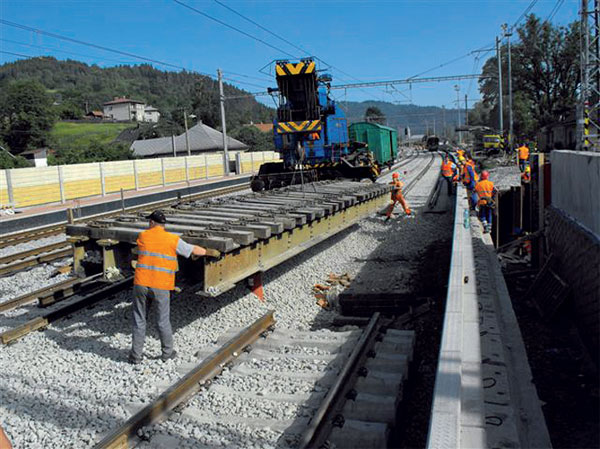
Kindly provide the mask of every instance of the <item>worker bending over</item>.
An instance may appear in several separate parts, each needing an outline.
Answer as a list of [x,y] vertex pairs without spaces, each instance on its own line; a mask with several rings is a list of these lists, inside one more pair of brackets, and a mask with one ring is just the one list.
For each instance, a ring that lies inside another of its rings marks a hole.
[[389,184],[392,185],[391,200],[392,201],[389,207],[386,215],[387,217],[385,221],[387,221],[391,218],[393,218],[393,212],[397,202],[399,202],[407,215],[409,216],[411,215],[411,211],[407,204],[402,192],[403,183],[399,179],[399,175],[396,171],[392,175],[392,182]]
[[493,210],[495,207],[495,202],[496,190],[493,183],[489,179],[489,171],[484,170],[481,175],[481,180],[476,184],[475,189],[478,199],[477,203],[479,208],[479,217],[482,222],[485,234],[491,231]]
[[465,187],[468,193],[469,202],[471,211],[475,211],[476,206],[477,202],[477,196],[475,192],[475,188],[476,184],[479,180],[479,176],[475,169],[475,163],[472,158],[470,154],[466,154],[466,161],[463,167],[462,175],[461,175],[463,184]]
[[447,155],[442,162],[441,169],[441,174],[443,178],[447,184],[447,192],[449,196],[453,194],[453,185],[457,178],[457,168],[451,159]]
[[517,150],[518,162],[519,168],[521,172],[524,172],[527,165],[528,165],[529,159],[529,148],[524,144],[522,144]]
[[178,266],[177,259],[178,255],[188,258],[208,255],[217,257],[221,254],[217,251],[186,243],[180,237],[165,230],[166,216],[160,211],[155,211],[145,218],[149,219],[149,229],[140,233],[137,238],[138,252],[138,257],[135,268],[133,294],[133,321],[132,346],[128,361],[133,364],[141,363],[146,333],[147,306],[153,302],[157,310],[157,322],[162,351],[161,359],[165,361],[176,357],[176,352],[173,348],[173,339],[170,318],[170,291],[175,289],[175,276]]

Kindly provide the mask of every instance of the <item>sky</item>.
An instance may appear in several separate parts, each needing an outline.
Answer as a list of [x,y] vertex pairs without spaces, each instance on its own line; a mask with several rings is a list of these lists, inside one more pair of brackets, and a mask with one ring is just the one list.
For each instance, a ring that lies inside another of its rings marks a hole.
[[[578,20],[579,0],[323,0],[319,1],[251,0],[176,0],[256,38],[248,37],[183,6],[174,0],[0,0],[0,19],[21,25],[152,59],[172,66],[153,63],[156,68],[171,70],[185,69],[215,75],[218,68],[222,69],[228,82],[251,92],[263,91],[276,85],[273,76],[267,73],[272,60],[313,56],[319,58],[321,68],[332,74],[334,84],[404,79],[426,72],[423,76],[443,76],[479,73],[483,62],[495,53],[470,53],[476,49],[491,49],[503,23],[513,24],[533,2],[531,12],[546,20],[557,5],[552,23],[563,25]],[[24,58],[9,53],[30,56],[50,55],[60,59],[74,59],[103,66],[144,63],[139,59],[61,40],[49,36],[0,23],[0,64]],[[462,102],[465,94],[473,101],[479,98],[477,81],[459,81],[379,88],[336,90],[333,95],[339,100],[357,101],[372,100],[452,107],[456,104],[457,93],[454,86],[459,85]],[[247,17],[264,28],[260,28],[234,13]],[[466,56],[450,64],[437,67],[462,56]],[[264,29],[289,41],[284,42]]]

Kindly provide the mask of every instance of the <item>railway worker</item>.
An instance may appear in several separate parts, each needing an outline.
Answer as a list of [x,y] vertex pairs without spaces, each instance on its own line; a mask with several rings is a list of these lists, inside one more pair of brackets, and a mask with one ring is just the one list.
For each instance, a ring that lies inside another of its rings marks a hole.
[[479,176],[475,169],[475,163],[472,158],[470,154],[467,153],[466,157],[466,161],[463,167],[461,177],[463,184],[467,190],[470,206],[471,211],[475,211],[476,206],[477,202],[477,196],[475,192],[475,188],[476,184],[479,180]]
[[479,217],[483,225],[484,233],[487,233],[491,231],[492,223],[492,215],[495,203],[496,190],[493,183],[489,179],[489,172],[485,169],[481,174],[481,180],[476,184],[475,189],[478,198],[477,202],[479,209]]
[[447,192],[449,196],[453,194],[453,184],[456,179],[456,175],[457,169],[452,160],[447,156],[443,160],[441,167],[441,174],[443,178],[447,184]]
[[393,218],[393,213],[396,203],[400,203],[407,216],[411,216],[411,211],[407,204],[402,192],[403,183],[399,179],[399,175],[396,171],[392,175],[392,182],[390,183],[392,186],[391,199],[391,203],[386,214],[386,222],[392,218]]
[[525,143],[523,143],[517,150],[518,162],[519,168],[522,173],[525,171],[525,167],[528,165],[529,161],[529,153],[530,153],[529,149]]
[[465,161],[466,163],[465,155],[465,151],[461,149],[458,149],[457,151],[457,155],[459,163],[459,164],[464,165]]
[[531,181],[531,169],[529,165],[527,165],[521,176],[522,183],[527,184]]
[[175,275],[177,268],[177,255],[195,258],[207,255],[217,257],[221,254],[215,250],[211,250],[187,243],[178,236],[165,230],[166,217],[162,212],[157,210],[147,217],[149,221],[149,229],[140,233],[137,238],[138,252],[138,259],[135,267],[132,310],[133,318],[132,347],[129,356],[129,362],[133,364],[141,363],[146,332],[147,307],[153,302],[157,309],[157,322],[162,351],[161,360],[166,361],[176,357],[176,352],[173,348],[173,339],[170,318],[170,291],[175,289]]

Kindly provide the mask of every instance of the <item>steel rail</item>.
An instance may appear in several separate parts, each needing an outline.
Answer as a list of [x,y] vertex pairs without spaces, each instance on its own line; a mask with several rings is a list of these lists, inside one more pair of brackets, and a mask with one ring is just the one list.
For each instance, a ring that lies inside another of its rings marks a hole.
[[119,292],[127,288],[132,284],[133,276],[131,276],[119,281],[108,285],[87,295],[79,300],[30,320],[14,328],[0,334],[0,341],[4,344],[8,344],[32,332],[46,327],[53,322],[57,321],[85,307],[90,306]]
[[0,265],[5,265],[15,261],[25,259],[29,257],[41,254],[50,252],[55,250],[60,249],[66,248],[70,246],[68,242],[62,241],[43,246],[26,250],[22,252],[16,252],[0,258]]
[[4,248],[33,240],[60,234],[60,233],[64,232],[64,225],[54,225],[34,230],[28,230],[3,236],[0,237],[0,248]]
[[63,258],[68,257],[72,255],[72,250],[71,246],[66,248],[35,256],[31,258],[11,263],[0,267],[0,276],[2,276],[20,271],[24,269]]
[[53,298],[56,302],[56,298],[60,296],[61,300],[66,299],[73,294],[77,293],[81,287],[91,282],[99,279],[103,275],[100,273],[83,279],[77,278],[70,278],[58,283],[47,286],[37,290],[0,303],[0,312],[5,312],[34,301],[38,299],[41,301],[47,298]]
[[318,440],[323,437],[329,426],[332,420],[331,415],[335,412],[339,405],[340,401],[344,399],[345,391],[350,388],[349,380],[356,371],[359,363],[374,338],[379,327],[380,312],[374,313],[339,374],[320,406],[311,419],[306,430],[299,441],[298,449],[304,449],[313,447]]
[[225,365],[233,360],[248,346],[254,342],[266,331],[275,325],[274,311],[271,310],[227,342],[213,354],[205,359],[197,366],[165,391],[156,399],[137,413],[119,427],[110,433],[94,446],[95,449],[121,449],[130,447],[132,440],[136,438],[138,429],[151,425],[163,419],[171,410],[201,389],[202,385],[220,373]]

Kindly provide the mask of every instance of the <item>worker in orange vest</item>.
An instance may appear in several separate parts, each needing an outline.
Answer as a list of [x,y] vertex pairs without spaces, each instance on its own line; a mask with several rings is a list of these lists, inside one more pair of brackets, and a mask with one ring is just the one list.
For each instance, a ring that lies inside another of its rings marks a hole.
[[447,184],[447,192],[449,196],[453,194],[453,184],[456,179],[456,174],[458,170],[450,158],[446,156],[442,162],[441,169],[441,175]]
[[479,176],[475,169],[475,163],[470,154],[467,154],[465,163],[463,166],[461,177],[463,184],[467,190],[470,206],[471,211],[475,210],[477,202],[477,197],[475,193],[475,188],[476,184],[479,180]]
[[484,233],[490,232],[492,225],[492,213],[495,206],[495,202],[496,190],[493,183],[489,179],[489,171],[484,170],[481,175],[481,180],[475,185],[475,192],[477,196],[477,202],[479,209],[479,217],[482,222],[484,229]]
[[186,243],[180,237],[165,230],[166,218],[163,212],[155,211],[145,218],[149,219],[149,229],[140,233],[137,238],[138,252],[138,258],[135,267],[133,295],[133,319],[132,346],[129,356],[129,362],[133,364],[141,363],[146,332],[146,324],[147,308],[150,303],[155,303],[158,313],[157,322],[162,351],[161,359],[165,361],[175,358],[176,352],[173,348],[173,339],[170,318],[170,291],[175,289],[175,274],[178,267],[177,256],[190,257],[195,258],[208,255],[215,257],[221,256],[219,251],[204,248]]
[[403,183],[399,179],[399,175],[396,171],[392,175],[392,181],[390,184],[392,185],[391,200],[392,201],[388,208],[386,215],[387,217],[385,221],[389,220],[393,217],[393,213],[396,203],[399,202],[407,215],[411,217],[411,211],[407,204],[402,192]]
[[518,162],[519,168],[521,172],[525,172],[525,167],[528,165],[529,161],[529,148],[523,143],[517,150]]

